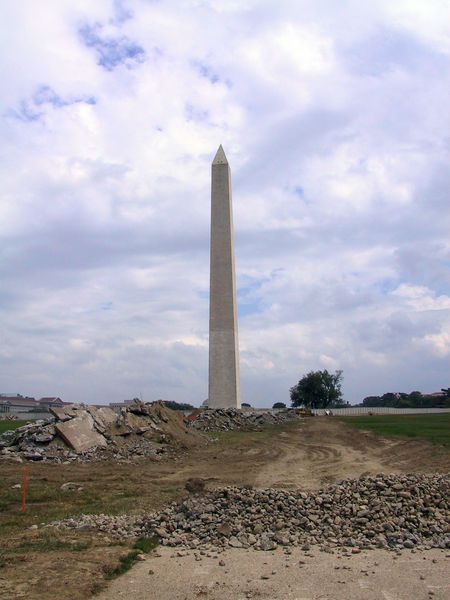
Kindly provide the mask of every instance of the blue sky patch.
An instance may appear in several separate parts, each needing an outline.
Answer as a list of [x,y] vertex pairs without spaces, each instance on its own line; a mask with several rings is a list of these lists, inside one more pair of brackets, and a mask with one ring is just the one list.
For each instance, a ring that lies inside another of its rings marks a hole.
[[117,66],[123,65],[130,69],[135,67],[146,61],[146,55],[145,51],[142,47],[125,36],[115,37],[103,37],[101,33],[101,24],[86,25],[79,29],[79,33],[85,45],[96,50],[98,58],[97,63],[105,69],[112,72]]
[[201,76],[209,80],[213,85],[221,80],[218,74],[214,72],[214,70],[208,65],[199,61],[193,61],[192,63],[194,67]]
[[79,103],[83,103],[92,105],[96,105],[96,99],[92,96],[82,95],[70,98],[64,98],[60,96],[48,85],[40,85],[33,94],[30,99],[21,101],[16,109],[12,109],[6,114],[24,122],[34,122],[42,118],[46,112],[42,109],[47,105],[51,105],[55,108],[61,108]]
[[44,113],[41,111],[37,111],[31,103],[24,100],[22,100],[19,104],[18,108],[9,110],[7,113],[7,115],[24,122],[34,122],[39,120]]

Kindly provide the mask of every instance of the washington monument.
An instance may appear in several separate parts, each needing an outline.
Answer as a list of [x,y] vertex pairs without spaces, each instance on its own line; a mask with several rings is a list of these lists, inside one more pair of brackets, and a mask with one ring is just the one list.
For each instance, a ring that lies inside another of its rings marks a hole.
[[208,404],[209,408],[225,408],[229,407],[240,408],[239,357],[234,246],[231,182],[230,168],[222,146],[220,146],[212,163],[211,208],[210,282],[209,364],[209,385]]

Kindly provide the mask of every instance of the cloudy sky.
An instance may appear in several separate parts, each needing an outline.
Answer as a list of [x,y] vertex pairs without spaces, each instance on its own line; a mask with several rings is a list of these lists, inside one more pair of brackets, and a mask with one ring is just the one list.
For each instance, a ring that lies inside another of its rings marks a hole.
[[242,400],[262,407],[289,400],[289,387],[311,369],[344,370],[344,398],[354,404],[369,395],[393,391],[433,391],[449,386],[450,330],[449,156],[450,142],[450,4],[445,0],[170,0],[19,0],[1,3],[0,320],[0,393],[61,396],[64,400],[106,403],[136,396],[200,403],[207,396],[210,187],[210,162],[222,142],[232,169],[238,290]]

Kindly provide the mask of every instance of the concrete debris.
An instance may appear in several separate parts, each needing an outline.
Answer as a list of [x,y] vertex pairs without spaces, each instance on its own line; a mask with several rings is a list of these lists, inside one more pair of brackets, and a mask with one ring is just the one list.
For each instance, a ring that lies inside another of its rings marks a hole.
[[107,440],[102,434],[98,432],[94,426],[94,418],[87,412],[83,412],[81,415],[60,423],[56,423],[55,430],[68,446],[72,448],[77,454],[98,447],[107,446]]
[[197,430],[206,431],[254,430],[258,430],[267,425],[279,424],[298,419],[299,415],[295,410],[289,409],[277,411],[269,410],[265,411],[249,410],[240,410],[233,408],[223,409],[203,410],[196,414],[195,412],[189,419],[191,426]]
[[188,427],[183,415],[167,408],[161,402],[145,403],[137,402],[121,409],[119,415],[108,407],[97,408],[92,406],[77,404],[60,408],[50,408],[55,420],[40,420],[23,426],[0,435],[0,459],[64,462],[100,460],[109,460],[128,461],[141,456],[158,460],[165,453],[186,448],[206,442],[202,436]]
[[317,491],[300,491],[271,489],[257,490],[246,488],[229,487],[211,491],[202,496],[192,496],[167,508],[156,514],[142,517],[127,516],[86,515],[51,524],[63,528],[98,529],[119,538],[157,535],[163,545],[194,549],[212,548],[218,551],[231,547],[251,548],[266,551],[281,547],[299,546],[307,551],[315,544],[325,551],[334,552],[337,547],[348,548],[350,552],[365,549],[383,548],[397,551],[408,549],[450,548],[450,477],[446,475],[413,475],[380,475],[344,481]]

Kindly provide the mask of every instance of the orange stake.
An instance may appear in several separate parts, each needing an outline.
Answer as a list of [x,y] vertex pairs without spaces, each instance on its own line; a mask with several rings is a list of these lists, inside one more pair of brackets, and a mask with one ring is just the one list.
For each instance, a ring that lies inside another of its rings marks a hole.
[[22,512],[25,512],[26,504],[26,498],[27,478],[27,467],[25,464],[24,469],[23,477],[22,490]]

